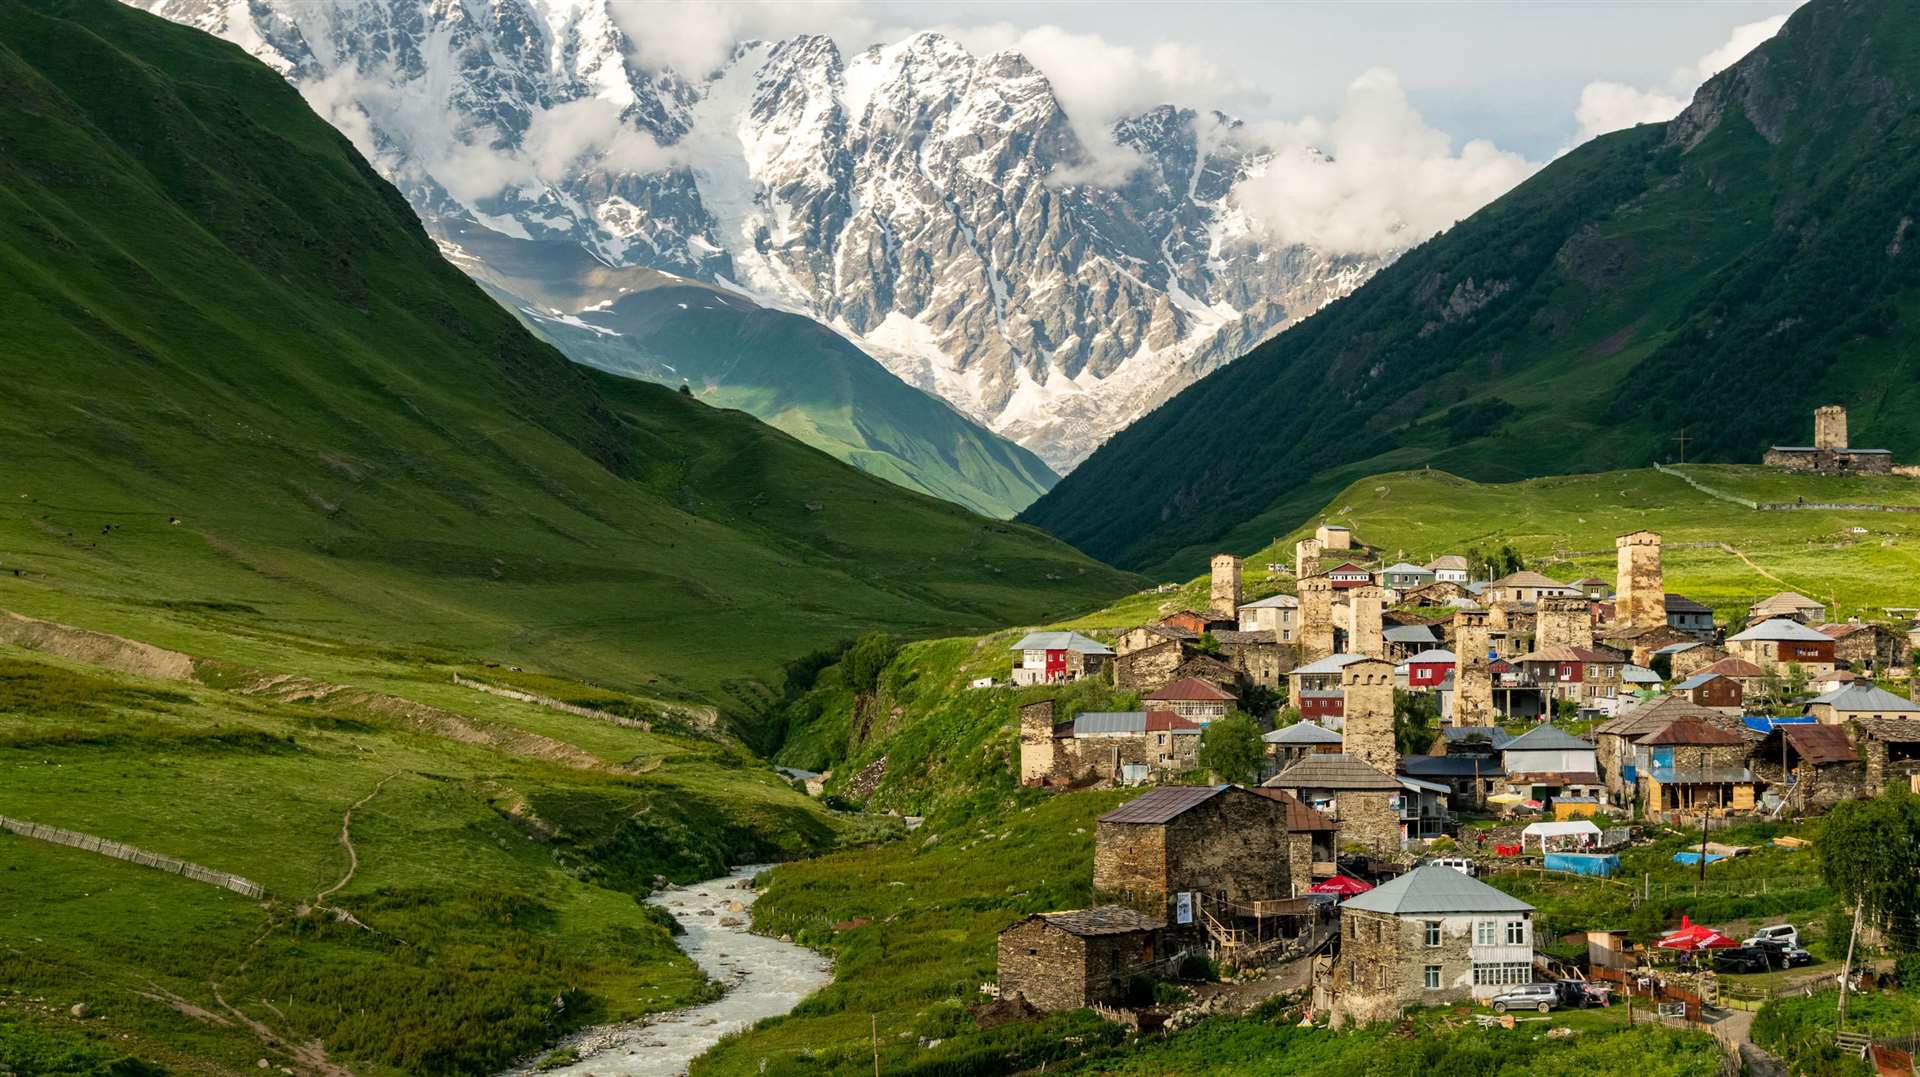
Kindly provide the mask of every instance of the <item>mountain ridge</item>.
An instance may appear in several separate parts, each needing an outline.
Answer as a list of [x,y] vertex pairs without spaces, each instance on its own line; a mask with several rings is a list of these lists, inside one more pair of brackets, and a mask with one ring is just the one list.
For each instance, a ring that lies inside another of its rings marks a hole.
[[[1670,458],[1686,436],[1687,459],[1756,461],[1768,443],[1802,441],[1813,404],[1837,400],[1853,406],[1855,440],[1920,454],[1913,352],[1901,343],[1920,315],[1920,269],[1904,236],[1920,184],[1909,149],[1920,143],[1920,35],[1882,0],[1816,0],[1795,13],[1778,36],[1705,84],[1680,119],[1609,134],[1577,148],[1454,228],[1412,250],[1347,297],[1189,388],[1111,441],[1021,517],[1113,562],[1136,568],[1194,567],[1214,548],[1255,549],[1298,523],[1345,484],[1370,473],[1433,466],[1481,480],[1617,468]],[[1258,422],[1268,436],[1231,447],[1206,432]],[[1188,445],[1192,466],[1166,455],[1175,441]]]

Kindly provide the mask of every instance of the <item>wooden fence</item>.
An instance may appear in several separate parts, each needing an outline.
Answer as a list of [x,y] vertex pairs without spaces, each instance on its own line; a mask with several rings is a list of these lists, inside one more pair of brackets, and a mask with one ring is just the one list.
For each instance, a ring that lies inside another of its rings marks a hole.
[[152,868],[218,887],[252,898],[263,898],[266,892],[260,884],[237,875],[95,836],[0,815],[0,828],[25,837],[74,848]]
[[574,715],[608,722],[616,725],[650,731],[652,727],[650,722],[565,702],[554,698],[462,677],[457,673],[453,673],[453,683],[487,694],[537,705]]

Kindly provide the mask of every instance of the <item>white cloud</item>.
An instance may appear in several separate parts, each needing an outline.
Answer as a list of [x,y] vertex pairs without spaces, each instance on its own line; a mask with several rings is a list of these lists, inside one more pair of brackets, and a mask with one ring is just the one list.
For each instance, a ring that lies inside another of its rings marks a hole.
[[1575,117],[1580,126],[1579,141],[1646,122],[1662,122],[1671,119],[1684,109],[1693,92],[1705,81],[1727,68],[1777,33],[1787,19],[1786,14],[1734,27],[1727,42],[1710,52],[1691,65],[1675,69],[1666,86],[1642,89],[1615,82],[1593,81],[1583,89]]
[[636,61],[646,70],[668,69],[697,84],[725,63],[737,43],[752,40],[774,40],[812,33],[830,33],[843,44],[858,40],[858,48],[869,44],[874,25],[851,0],[674,0],[662,3],[616,3],[610,6],[615,20],[628,37]]
[[1540,166],[1485,140],[1470,141],[1455,154],[1448,135],[1425,124],[1392,71],[1376,67],[1350,84],[1341,114],[1328,125],[1311,118],[1300,123],[1251,125],[1244,136],[1275,150],[1266,168],[1235,186],[1234,197],[1259,232],[1278,242],[1304,244],[1332,254],[1382,254],[1402,249],[1454,224],[1529,176]]

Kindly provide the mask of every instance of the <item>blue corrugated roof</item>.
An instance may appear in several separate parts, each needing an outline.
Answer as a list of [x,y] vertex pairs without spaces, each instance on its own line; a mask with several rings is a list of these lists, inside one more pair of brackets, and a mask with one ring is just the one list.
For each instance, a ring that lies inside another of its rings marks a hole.
[[1761,715],[1748,715],[1743,717],[1743,722],[1747,727],[1763,734],[1769,733],[1776,726],[1810,724],[1818,720],[1811,715],[1780,717]]

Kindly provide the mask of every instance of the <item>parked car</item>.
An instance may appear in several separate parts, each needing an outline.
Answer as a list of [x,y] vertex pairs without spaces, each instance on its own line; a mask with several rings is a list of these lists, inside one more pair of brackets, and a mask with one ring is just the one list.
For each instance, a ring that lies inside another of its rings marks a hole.
[[1490,1004],[1496,1013],[1505,1013],[1510,1010],[1521,1009],[1533,1009],[1543,1013],[1549,1012],[1561,1003],[1561,993],[1559,985],[1552,983],[1533,983],[1513,987],[1492,998]]
[[1791,948],[1800,948],[1801,942],[1796,927],[1790,923],[1759,928],[1753,937],[1744,940],[1743,946],[1752,946],[1757,943],[1770,942],[1780,943]]
[[1477,864],[1473,859],[1464,857],[1431,858],[1427,863],[1433,865],[1451,868],[1471,877],[1478,877]]
[[1763,973],[1771,971],[1778,965],[1785,965],[1769,948],[1754,946],[1743,946],[1713,951],[1712,959],[1713,970],[1718,973],[1732,973],[1736,974]]
[[1576,979],[1563,979],[1555,981],[1561,1004],[1573,1008],[1583,1008],[1600,1004],[1591,991],[1587,982]]
[[1780,942],[1758,939],[1748,943],[1749,947],[1766,951],[1773,962],[1785,968],[1799,967],[1814,964],[1815,960],[1809,952],[1804,949]]

